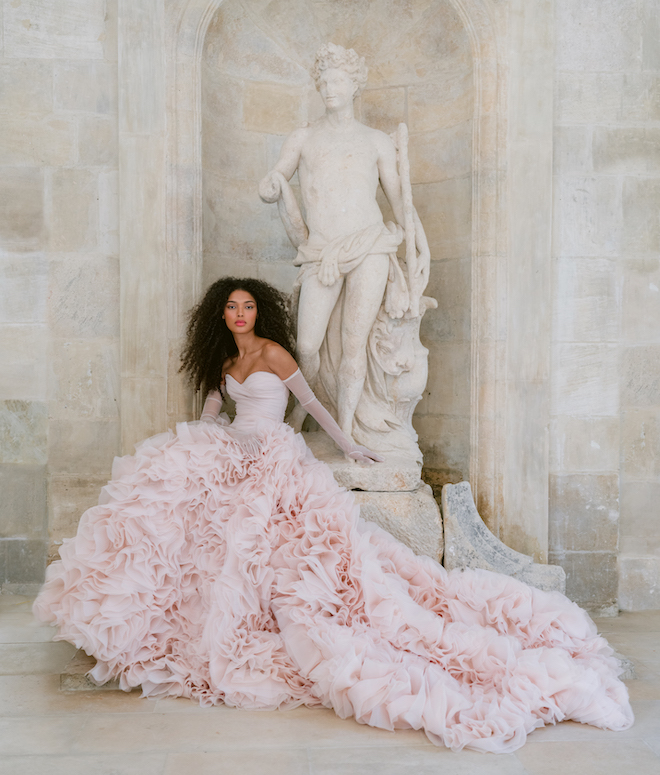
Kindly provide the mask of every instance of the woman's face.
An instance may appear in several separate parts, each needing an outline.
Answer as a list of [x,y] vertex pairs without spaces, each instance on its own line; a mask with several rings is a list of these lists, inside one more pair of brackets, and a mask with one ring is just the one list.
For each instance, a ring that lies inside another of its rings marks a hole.
[[254,330],[257,317],[257,305],[255,299],[247,292],[243,290],[235,290],[230,295],[225,305],[223,317],[231,334],[243,334]]

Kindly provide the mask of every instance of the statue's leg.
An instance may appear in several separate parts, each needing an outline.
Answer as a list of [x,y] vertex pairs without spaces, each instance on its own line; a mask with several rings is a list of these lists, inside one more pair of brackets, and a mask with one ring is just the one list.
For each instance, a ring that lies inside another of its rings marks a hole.
[[[330,318],[343,284],[343,279],[338,280],[332,287],[323,286],[315,276],[310,276],[302,282],[298,304],[296,356],[300,369],[308,383],[313,386],[320,367],[320,351]],[[296,404],[286,421],[299,433],[307,413],[300,404]]]
[[338,379],[338,423],[345,434],[352,438],[353,418],[362,393],[367,367],[367,343],[370,332],[383,300],[389,272],[389,257],[385,255],[371,255],[366,257],[356,269],[346,276],[346,284],[342,323],[342,356]]

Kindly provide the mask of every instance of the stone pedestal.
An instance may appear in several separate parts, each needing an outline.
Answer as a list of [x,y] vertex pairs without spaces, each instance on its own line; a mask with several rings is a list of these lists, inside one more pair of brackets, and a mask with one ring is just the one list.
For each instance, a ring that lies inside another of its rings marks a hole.
[[442,515],[446,542],[444,564],[447,569],[460,568],[481,568],[510,576],[542,590],[565,592],[566,573],[560,566],[536,564],[531,557],[513,550],[505,545],[490,532],[481,518],[475,506],[469,482],[462,482],[456,485],[446,484],[442,490]]
[[358,464],[348,461],[324,432],[303,433],[306,442],[315,456],[329,466],[337,482],[342,486],[354,491],[356,502],[360,505],[362,517],[379,525],[417,554],[428,556],[442,563],[444,543],[442,521],[439,509],[430,487],[422,482],[420,476],[421,468],[411,459],[391,457],[384,462],[372,465]]

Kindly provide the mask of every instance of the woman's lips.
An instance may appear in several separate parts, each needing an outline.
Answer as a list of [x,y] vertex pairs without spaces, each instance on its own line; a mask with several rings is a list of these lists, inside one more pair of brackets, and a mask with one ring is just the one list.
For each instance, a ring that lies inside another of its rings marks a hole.
[[236,321],[235,325],[238,326],[243,326],[245,325],[245,321]]

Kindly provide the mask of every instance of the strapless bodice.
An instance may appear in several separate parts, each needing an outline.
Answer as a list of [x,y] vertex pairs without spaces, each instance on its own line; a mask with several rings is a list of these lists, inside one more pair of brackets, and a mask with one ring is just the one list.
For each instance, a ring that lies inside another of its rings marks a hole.
[[278,376],[270,372],[259,371],[251,373],[242,384],[228,374],[225,383],[227,392],[236,404],[236,416],[232,427],[249,432],[256,430],[258,424],[264,420],[282,423],[287,406],[289,393],[288,389]]

